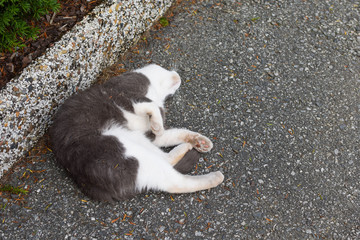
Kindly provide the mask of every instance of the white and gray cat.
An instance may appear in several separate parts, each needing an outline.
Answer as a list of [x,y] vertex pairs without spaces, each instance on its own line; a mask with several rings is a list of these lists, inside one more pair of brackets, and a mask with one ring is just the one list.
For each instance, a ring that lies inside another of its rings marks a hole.
[[[173,193],[188,193],[215,187],[223,181],[224,175],[219,171],[199,176],[186,175],[199,159],[199,152],[207,152],[211,150],[213,145],[208,138],[200,134],[184,129],[164,129],[163,116],[164,100],[179,88],[181,81],[180,76],[174,71],[169,71],[157,65],[149,65],[143,68],[111,78],[105,84],[94,86],[69,98],[60,108],[56,115],[50,132],[54,151],[58,162],[67,170],[84,193],[93,198],[99,200],[111,201],[125,199],[147,190],[158,190]],[[164,152],[161,147],[176,146],[168,153]]]

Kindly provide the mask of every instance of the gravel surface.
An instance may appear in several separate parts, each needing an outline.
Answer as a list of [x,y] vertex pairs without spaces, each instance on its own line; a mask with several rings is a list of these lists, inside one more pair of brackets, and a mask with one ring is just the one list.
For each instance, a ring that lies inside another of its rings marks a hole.
[[215,146],[212,152],[203,156],[194,172],[199,174],[221,169],[226,179],[218,188],[191,194],[174,195],[152,192],[138,196],[130,200],[113,204],[94,202],[84,196],[60,168],[55,165],[52,153],[45,148],[39,150],[39,154],[27,159],[31,163],[20,165],[7,181],[14,186],[23,184],[31,190],[19,206],[14,201],[16,194],[12,200],[4,199],[0,211],[1,237],[5,239],[155,239],[252,239],[256,238],[281,239],[360,239],[360,188],[359,184],[360,134],[360,47],[360,8],[356,1],[262,1],[209,1],[184,2],[178,6],[169,26],[150,33],[142,44],[121,63],[129,70],[151,61],[169,68],[175,67],[184,81],[178,93],[168,103],[167,125],[188,128],[202,133],[212,138]]

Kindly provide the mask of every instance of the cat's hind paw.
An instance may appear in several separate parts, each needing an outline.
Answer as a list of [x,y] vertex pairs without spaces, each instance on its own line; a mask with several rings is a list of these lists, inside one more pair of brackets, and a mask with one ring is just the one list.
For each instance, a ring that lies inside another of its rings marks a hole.
[[220,184],[224,181],[224,176],[220,171],[216,171],[216,172],[209,173],[211,174],[214,187],[219,185]]
[[208,152],[213,148],[213,144],[210,139],[200,134],[193,134],[195,135],[191,135],[188,142],[192,144],[192,145],[197,151],[202,152]]

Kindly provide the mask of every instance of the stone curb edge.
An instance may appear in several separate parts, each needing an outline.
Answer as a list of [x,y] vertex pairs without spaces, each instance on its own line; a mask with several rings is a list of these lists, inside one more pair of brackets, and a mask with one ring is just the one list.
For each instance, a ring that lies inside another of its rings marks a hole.
[[79,23],[75,26],[33,63],[24,69],[21,75],[8,83],[0,92],[0,176],[14,164],[18,158],[24,156],[44,134],[58,105],[75,92],[89,87],[96,79],[103,69],[111,65],[134,44],[145,31],[168,10],[175,0],[107,0],[96,8]]

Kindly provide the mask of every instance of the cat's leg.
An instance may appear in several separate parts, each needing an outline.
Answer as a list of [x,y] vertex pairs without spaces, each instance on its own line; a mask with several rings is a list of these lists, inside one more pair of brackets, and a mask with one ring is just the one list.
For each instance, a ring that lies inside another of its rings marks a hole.
[[163,120],[159,106],[152,102],[140,102],[142,103],[137,103],[133,104],[135,114],[137,115],[149,117],[150,121],[150,125],[152,132],[156,135],[162,135],[164,131]]
[[201,134],[184,129],[169,129],[164,131],[163,135],[156,136],[155,140],[152,142],[156,145],[160,147],[165,147],[177,145],[183,143],[190,143],[194,148],[200,152],[207,152],[211,150],[213,146],[211,140]]
[[136,187],[138,191],[149,190],[151,189],[163,191],[171,193],[186,193],[204,190],[212,188],[217,186],[223,182],[224,178],[223,174],[218,171],[203,175],[195,176],[188,175],[182,174],[176,170],[169,164],[164,163],[164,161],[160,156],[156,156],[149,153],[148,157],[144,158],[137,158],[139,162],[139,167],[137,172]]
[[151,180],[146,180],[146,187],[141,187],[141,189],[151,189],[163,191],[171,193],[187,193],[199,191],[208,189],[213,188],[217,186],[222,183],[224,179],[224,175],[220,171],[212,172],[207,174],[195,176],[187,175],[180,173],[170,166],[170,168],[164,171],[159,171],[153,170]]
[[215,171],[217,172],[212,172],[208,174],[196,176],[184,175],[182,175],[180,181],[174,182],[176,181],[170,181],[170,185],[169,186],[165,191],[169,192],[170,193],[187,193],[199,191],[208,189],[213,188],[217,186],[222,183],[224,179],[224,175],[219,171]]
[[182,143],[171,150],[168,154],[168,159],[169,163],[173,166],[177,164],[184,156],[187,152],[193,148],[193,146],[189,143]]

